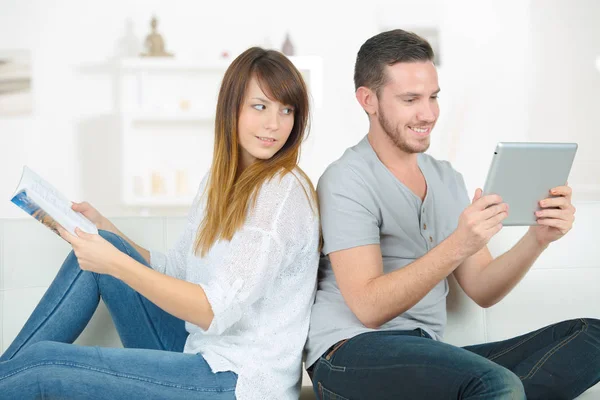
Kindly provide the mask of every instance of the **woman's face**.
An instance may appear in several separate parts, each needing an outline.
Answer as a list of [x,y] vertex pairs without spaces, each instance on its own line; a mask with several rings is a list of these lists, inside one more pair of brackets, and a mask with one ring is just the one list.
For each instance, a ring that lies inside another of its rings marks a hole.
[[238,121],[238,132],[241,155],[240,160],[241,166],[244,170],[257,159],[267,160],[277,153],[284,145],[290,134],[294,124],[294,108],[269,99],[261,89],[257,80],[253,77],[248,85]]

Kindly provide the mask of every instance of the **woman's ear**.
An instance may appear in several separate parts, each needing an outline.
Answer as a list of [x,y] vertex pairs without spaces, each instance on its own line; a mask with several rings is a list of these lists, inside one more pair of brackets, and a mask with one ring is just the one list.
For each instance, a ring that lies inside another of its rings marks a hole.
[[376,94],[370,89],[361,85],[356,91],[355,95],[358,101],[367,114],[371,115],[376,113],[378,106],[378,99]]

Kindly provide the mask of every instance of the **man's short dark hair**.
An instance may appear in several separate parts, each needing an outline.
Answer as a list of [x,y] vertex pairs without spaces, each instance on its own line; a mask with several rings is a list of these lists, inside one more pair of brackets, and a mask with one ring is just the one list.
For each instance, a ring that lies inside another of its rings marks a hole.
[[434,53],[430,44],[424,39],[416,34],[399,29],[381,33],[368,39],[361,47],[357,55],[354,76],[355,90],[362,86],[369,88],[379,94],[379,90],[385,85],[387,78],[385,72],[385,67],[393,65],[400,62],[421,62],[432,61],[434,58]]

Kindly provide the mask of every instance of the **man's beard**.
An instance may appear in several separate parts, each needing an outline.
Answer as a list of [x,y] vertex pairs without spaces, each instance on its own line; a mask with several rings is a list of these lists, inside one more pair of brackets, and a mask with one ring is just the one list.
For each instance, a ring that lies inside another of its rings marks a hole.
[[427,140],[425,148],[418,148],[410,145],[407,141],[402,139],[401,136],[400,131],[394,128],[390,122],[386,117],[381,107],[378,115],[378,120],[383,130],[397,148],[408,154],[421,153],[425,152],[430,146],[429,137]]

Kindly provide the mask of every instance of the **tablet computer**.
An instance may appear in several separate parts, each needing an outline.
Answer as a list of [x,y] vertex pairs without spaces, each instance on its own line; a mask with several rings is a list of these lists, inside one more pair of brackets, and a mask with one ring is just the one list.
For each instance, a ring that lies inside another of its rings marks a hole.
[[539,201],[545,198],[551,197],[549,192],[552,188],[564,185],[567,181],[577,149],[577,143],[534,143],[502,142],[497,144],[482,194],[498,194],[509,205],[508,216],[502,223],[506,226],[516,226],[537,225],[535,211],[540,210]]

